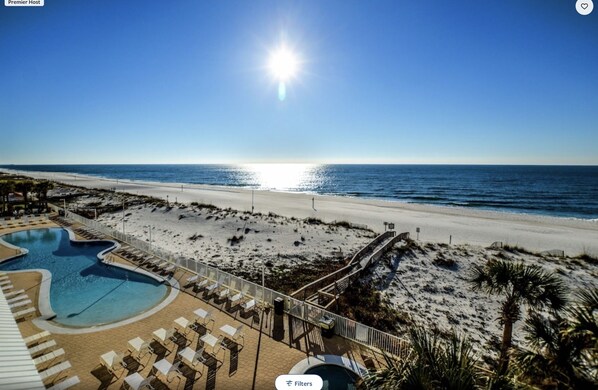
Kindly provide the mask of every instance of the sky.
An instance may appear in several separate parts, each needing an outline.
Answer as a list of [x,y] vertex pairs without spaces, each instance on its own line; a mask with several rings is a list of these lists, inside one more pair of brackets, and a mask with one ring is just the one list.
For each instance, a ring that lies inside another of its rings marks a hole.
[[[259,162],[364,163],[598,164],[598,11],[584,17],[575,12],[575,0],[509,0],[273,1],[146,1],[46,0],[44,7],[0,7],[0,164],[171,163],[254,163]],[[286,99],[278,98],[278,82],[267,67],[269,55],[283,42],[300,61],[298,74],[286,83]]]

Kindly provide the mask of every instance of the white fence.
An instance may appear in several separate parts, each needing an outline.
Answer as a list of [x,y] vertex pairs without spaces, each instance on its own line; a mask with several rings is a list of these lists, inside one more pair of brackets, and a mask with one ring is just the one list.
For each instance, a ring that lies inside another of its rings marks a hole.
[[398,337],[338,315],[303,301],[295,299],[273,290],[243,279],[194,259],[178,256],[141,240],[108,227],[94,220],[90,220],[72,212],[66,210],[65,217],[77,222],[138,249],[196,273],[218,281],[232,289],[244,292],[269,305],[273,305],[275,298],[283,298],[285,310],[289,315],[317,325],[322,317],[328,317],[335,320],[335,334],[345,338],[399,357],[405,349],[406,341]]

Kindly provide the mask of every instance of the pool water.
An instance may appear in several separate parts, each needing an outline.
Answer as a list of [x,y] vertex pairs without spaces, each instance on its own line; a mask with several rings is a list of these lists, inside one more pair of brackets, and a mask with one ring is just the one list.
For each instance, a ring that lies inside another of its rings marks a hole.
[[159,303],[166,295],[168,291],[167,286],[147,276],[115,267],[102,264],[97,257],[98,253],[112,246],[112,242],[84,243],[71,242],[67,231],[60,228],[46,228],[16,232],[2,236],[3,241],[30,250],[27,255],[1,263],[0,270],[46,269],[52,273],[50,292],[50,301],[56,316],[53,320],[63,325],[74,327],[87,327],[115,322],[140,314]]
[[304,374],[312,374],[320,376],[323,381],[323,385],[322,390],[352,390],[356,389],[356,383],[358,376],[353,372],[340,366],[325,364],[308,369]]

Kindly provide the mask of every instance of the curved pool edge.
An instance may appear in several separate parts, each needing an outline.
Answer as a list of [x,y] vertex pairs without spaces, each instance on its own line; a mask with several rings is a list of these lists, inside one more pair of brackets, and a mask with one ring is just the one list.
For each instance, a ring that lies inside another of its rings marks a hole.
[[2,235],[3,236],[11,233],[2,233],[4,234],[0,234],[0,244],[1,244],[9,248],[19,252],[12,256],[2,259],[0,259],[0,264],[7,261],[23,256],[29,253],[28,249],[16,246],[7,242],[2,239]]
[[[39,288],[38,310],[41,316],[32,320],[35,325],[41,329],[60,334],[80,334],[91,333],[111,329],[130,324],[150,316],[165,308],[168,304],[172,303],[179,293],[179,283],[174,279],[166,279],[153,274],[145,270],[123,264],[115,263],[109,263],[104,261],[107,254],[120,247],[120,243],[114,240],[109,239],[87,240],[78,240],[74,232],[70,228],[58,226],[55,228],[60,228],[67,231],[70,241],[77,243],[90,243],[109,242],[114,245],[98,253],[97,257],[105,266],[112,266],[125,269],[151,278],[159,282],[168,284],[169,294],[156,305],[140,314],[120,321],[101,325],[80,328],[61,326],[49,321],[57,315],[52,309],[50,299],[50,291],[52,274],[49,270],[43,269],[33,269],[14,271],[4,271],[12,273],[39,272],[43,275]],[[2,239],[4,235],[13,233],[15,232],[0,234],[0,242],[5,245],[11,248],[21,250],[20,254],[1,260],[0,263],[25,255],[29,252],[26,248],[18,247],[7,242]],[[24,230],[44,229],[37,227],[32,227],[33,228]]]
[[333,365],[341,367],[351,371],[360,377],[364,378],[368,374],[368,370],[362,365],[353,360],[343,356],[335,355],[317,355],[313,356],[310,356],[302,360],[292,367],[288,374],[303,374],[310,369],[320,366],[327,365]]

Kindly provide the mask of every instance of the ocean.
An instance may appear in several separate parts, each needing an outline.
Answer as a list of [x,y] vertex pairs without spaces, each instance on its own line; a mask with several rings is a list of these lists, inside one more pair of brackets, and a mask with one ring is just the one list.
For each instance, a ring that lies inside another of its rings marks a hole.
[[6,165],[2,168],[33,171],[62,172],[99,176],[104,178],[216,185],[345,196],[448,206],[452,206],[586,219],[598,219],[598,166],[524,166],[502,165],[322,165],[300,164],[248,164],[244,165]]

